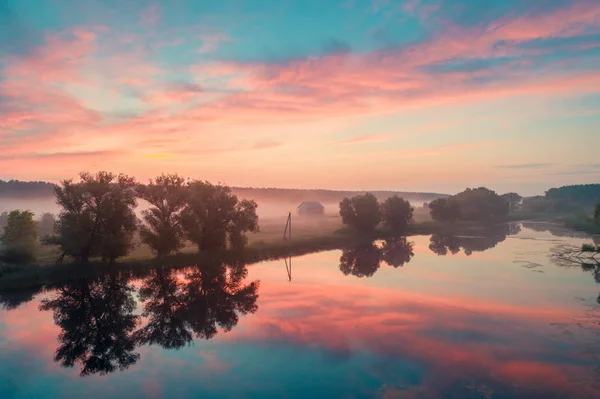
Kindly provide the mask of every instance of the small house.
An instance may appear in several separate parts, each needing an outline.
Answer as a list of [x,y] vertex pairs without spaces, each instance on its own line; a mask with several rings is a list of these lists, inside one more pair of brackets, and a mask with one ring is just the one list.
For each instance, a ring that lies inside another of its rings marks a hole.
[[304,202],[299,205],[297,209],[299,214],[314,215],[322,215],[324,212],[324,207],[321,203],[317,202]]

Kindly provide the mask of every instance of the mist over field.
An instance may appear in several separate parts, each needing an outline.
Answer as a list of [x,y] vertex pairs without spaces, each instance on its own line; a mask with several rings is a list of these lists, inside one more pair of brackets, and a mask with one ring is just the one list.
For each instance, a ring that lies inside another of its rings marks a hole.
[[[232,188],[232,190],[240,199],[244,198],[254,200],[258,203],[257,214],[261,220],[285,219],[290,211],[293,215],[297,215],[297,208],[303,201],[315,201],[321,203],[324,207],[324,216],[339,216],[339,202],[345,197],[350,197],[363,192],[346,191],[274,189]],[[44,195],[12,192],[9,194],[0,192],[0,213],[17,209],[32,211],[37,217],[46,212],[58,214],[60,210],[50,190],[45,190]],[[401,196],[411,203],[413,207],[417,208],[422,206],[424,202],[429,202],[434,199],[445,196],[444,194],[428,193],[418,193],[383,191],[374,191],[373,194],[382,200],[394,195]],[[141,211],[147,208],[148,204],[144,200],[138,199],[136,210],[137,215],[141,217]]]

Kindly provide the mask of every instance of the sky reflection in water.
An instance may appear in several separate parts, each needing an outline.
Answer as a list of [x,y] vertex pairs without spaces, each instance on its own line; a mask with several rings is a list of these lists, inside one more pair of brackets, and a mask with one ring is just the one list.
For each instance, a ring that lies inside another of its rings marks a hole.
[[203,265],[175,271],[159,268],[140,278],[110,275],[91,281],[83,279],[36,296],[3,294],[0,315],[0,397],[5,398],[221,397],[466,398],[594,398],[600,395],[598,320],[600,316],[596,301],[600,288],[590,273],[577,268],[561,268],[549,262],[549,249],[556,244],[590,242],[580,237],[566,237],[552,225],[528,224],[498,227],[479,234],[419,236],[367,244],[342,251],[329,251],[292,259],[291,271],[282,260],[253,265]]

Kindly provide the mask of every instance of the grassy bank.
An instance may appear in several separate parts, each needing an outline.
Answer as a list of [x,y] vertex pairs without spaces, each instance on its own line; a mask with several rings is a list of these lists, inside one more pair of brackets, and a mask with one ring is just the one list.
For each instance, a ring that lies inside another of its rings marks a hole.
[[[360,234],[348,229],[330,226],[325,231],[312,229],[306,226],[297,229],[291,240],[283,240],[283,234],[272,230],[268,230],[251,239],[248,246],[242,251],[224,251],[216,253],[199,253],[190,245],[181,253],[157,259],[146,249],[140,249],[134,254],[111,265],[97,261],[84,265],[73,263],[58,264],[52,263],[41,263],[36,265],[20,266],[5,265],[0,267],[0,289],[21,289],[54,285],[70,281],[79,277],[99,275],[114,270],[136,274],[143,274],[156,267],[183,268],[191,265],[214,261],[225,262],[241,262],[249,264],[322,251],[352,247],[362,242],[390,237],[392,233],[384,229],[378,229],[368,234]],[[431,222],[426,222],[410,225],[404,233],[405,236],[439,233],[451,233],[457,229],[476,229],[485,225],[474,223],[457,223],[452,226]],[[51,254],[46,254],[49,260]]]
[[[253,263],[328,250],[348,248],[369,240],[383,239],[393,235],[390,231],[380,228],[369,234],[360,234],[342,226],[339,217],[327,217],[319,219],[297,220],[293,226],[292,240],[283,240],[283,223],[276,219],[261,225],[261,233],[250,236],[248,246],[242,251],[224,251],[216,253],[198,253],[194,246],[188,245],[181,253],[160,259],[155,258],[148,247],[140,246],[128,256],[111,265],[97,261],[84,265],[73,263],[57,264],[52,262],[56,259],[56,253],[46,249],[38,264],[25,266],[0,265],[0,290],[15,290],[54,285],[70,281],[78,277],[99,275],[116,270],[123,272],[142,275],[159,266],[174,268],[180,268],[212,261]],[[475,234],[490,229],[491,225],[478,222],[457,222],[453,224],[443,224],[433,221],[410,224],[403,235],[448,234],[464,233]],[[528,220],[543,220],[539,216]],[[516,220],[527,219],[522,216]]]

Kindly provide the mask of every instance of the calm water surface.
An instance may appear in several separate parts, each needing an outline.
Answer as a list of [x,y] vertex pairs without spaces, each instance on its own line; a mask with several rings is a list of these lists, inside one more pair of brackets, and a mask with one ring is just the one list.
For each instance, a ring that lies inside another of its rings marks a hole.
[[83,279],[38,293],[16,295],[3,293],[0,314],[0,398],[281,398],[561,398],[600,398],[600,310],[596,300],[600,291],[600,270],[559,267],[548,258],[552,247],[562,243],[579,245],[592,239],[565,236],[560,230],[546,225],[528,224],[495,228],[482,235],[418,236],[293,258],[251,265],[200,265],[174,271],[164,268],[137,277],[109,275],[91,281]]

